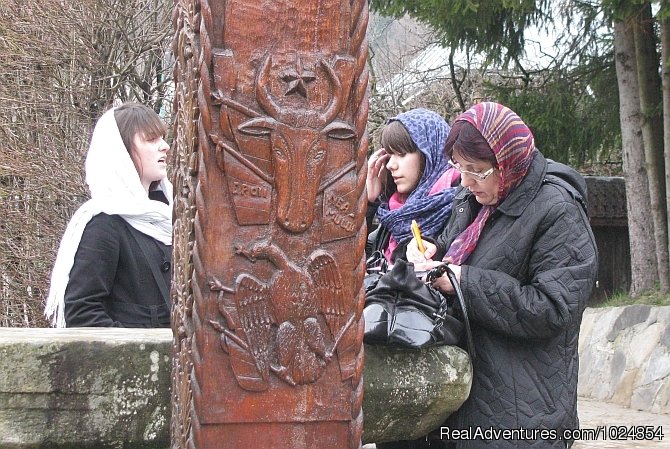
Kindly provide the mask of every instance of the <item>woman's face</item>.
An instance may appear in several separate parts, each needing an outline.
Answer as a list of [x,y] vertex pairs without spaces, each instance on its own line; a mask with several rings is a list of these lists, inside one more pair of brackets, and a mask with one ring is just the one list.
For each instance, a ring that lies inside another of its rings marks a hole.
[[[498,169],[495,169],[491,162],[483,160],[468,161],[461,155],[459,151],[455,151],[452,155],[452,161],[461,174],[461,185],[467,188],[471,193],[475,195],[476,201],[483,205],[496,205],[498,202],[500,178]],[[480,177],[486,177],[482,181]]]
[[386,167],[389,171],[397,188],[397,192],[406,195],[410,194],[418,185],[423,173],[423,162],[422,155],[419,151],[411,153],[397,154],[389,152],[389,158]]
[[147,140],[142,133],[137,132],[133,138],[133,142],[131,155],[143,186],[148,191],[149,187],[152,182],[161,180],[167,176],[167,152],[170,148],[162,136],[156,138],[151,140]]

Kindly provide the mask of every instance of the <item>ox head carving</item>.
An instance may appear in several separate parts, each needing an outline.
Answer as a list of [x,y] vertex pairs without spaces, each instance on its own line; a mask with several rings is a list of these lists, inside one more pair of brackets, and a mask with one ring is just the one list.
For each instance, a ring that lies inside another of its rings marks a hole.
[[269,55],[264,61],[257,75],[256,82],[256,99],[268,115],[250,119],[238,126],[240,131],[250,135],[266,135],[270,137],[272,153],[271,157],[274,171],[274,179],[277,196],[277,223],[290,232],[301,233],[310,227],[314,219],[314,209],[325,165],[329,138],[345,140],[355,137],[354,129],[346,123],[335,119],[341,107],[343,96],[341,82],[332,67],[321,59],[320,63],[327,75],[332,88],[332,98],[322,111],[281,108],[270,95],[268,87],[268,76],[271,64]]

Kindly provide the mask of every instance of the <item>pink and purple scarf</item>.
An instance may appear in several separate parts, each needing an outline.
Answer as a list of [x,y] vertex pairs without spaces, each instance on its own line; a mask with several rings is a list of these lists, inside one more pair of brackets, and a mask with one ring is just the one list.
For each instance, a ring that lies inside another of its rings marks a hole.
[[516,113],[501,104],[490,102],[483,102],[474,106],[459,116],[455,121],[467,121],[477,129],[488,143],[496,158],[498,165],[498,171],[500,180],[498,201],[496,205],[482,206],[474,220],[453,242],[449,248],[444,260],[457,265],[461,265],[475,249],[480,235],[487,220],[499,205],[520,183],[525,176],[536,152],[533,134],[527,126]]

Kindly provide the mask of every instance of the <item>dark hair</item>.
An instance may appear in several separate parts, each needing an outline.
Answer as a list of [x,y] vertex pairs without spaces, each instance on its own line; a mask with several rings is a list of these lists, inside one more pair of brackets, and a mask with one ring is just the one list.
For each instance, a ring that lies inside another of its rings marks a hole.
[[404,125],[399,120],[394,120],[384,126],[381,134],[380,143],[387,153],[400,154],[405,154],[417,152],[420,150],[412,139]]
[[147,140],[152,140],[166,135],[167,128],[155,111],[145,105],[137,103],[125,103],[114,110],[114,116],[123,142],[129,154],[131,153],[133,137],[139,132]]
[[471,162],[481,160],[489,162],[495,167],[498,167],[498,163],[494,153],[488,143],[477,129],[470,123],[463,120],[454,122],[445,145],[445,152],[448,159],[451,159],[454,151],[458,151],[463,158]]
[[[388,154],[393,154],[400,155],[412,153],[419,153],[421,157],[421,165],[420,169],[422,173],[425,167],[425,156],[420,151],[403,124],[398,120],[394,120],[386,124],[382,130],[380,140],[380,144]],[[382,195],[387,200],[397,189],[392,177],[391,173],[387,170],[385,179],[383,181],[383,190]]]

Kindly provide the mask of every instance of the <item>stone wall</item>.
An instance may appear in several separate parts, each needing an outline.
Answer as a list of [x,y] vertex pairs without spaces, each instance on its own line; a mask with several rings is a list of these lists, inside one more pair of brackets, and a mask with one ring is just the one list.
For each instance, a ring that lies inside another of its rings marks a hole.
[[[0,328],[0,449],[18,448],[83,449],[140,449],[165,448],[169,447],[171,354],[172,336],[170,329],[28,329]],[[468,397],[472,378],[472,369],[468,355],[459,348],[445,346],[419,352],[385,347],[366,347],[364,418],[363,442],[388,441],[403,435],[418,437],[436,427]]]
[[[169,329],[0,329],[0,449],[19,448],[100,449],[167,448],[169,444],[171,352],[172,335]],[[579,395],[652,412],[670,414],[670,307],[636,306],[586,310],[580,336],[580,372]],[[467,355],[459,348],[445,347],[423,353],[366,346],[364,442],[382,441],[402,435],[418,435],[439,424],[450,411],[460,406],[469,392],[472,372]]]
[[109,448],[140,449],[165,448],[169,439],[169,393],[171,370],[170,350],[173,338],[169,329],[126,330],[109,328],[103,329],[26,329],[0,328],[0,448]]
[[607,402],[611,402],[635,409],[659,413],[670,413],[670,306],[656,307],[642,305],[623,307],[587,309],[583,319],[580,335],[580,363],[578,395]]

